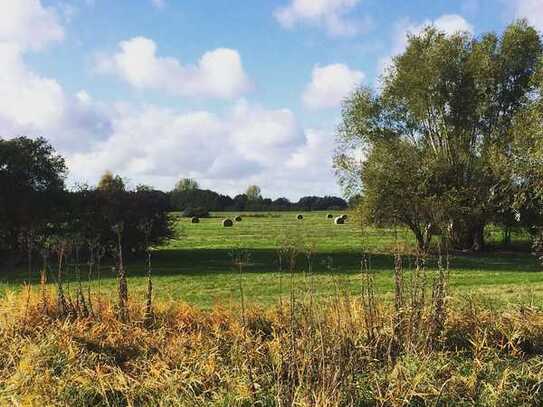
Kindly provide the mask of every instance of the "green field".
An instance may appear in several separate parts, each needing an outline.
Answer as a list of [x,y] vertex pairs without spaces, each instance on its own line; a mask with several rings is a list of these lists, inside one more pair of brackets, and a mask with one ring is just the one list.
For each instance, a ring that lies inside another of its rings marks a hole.
[[[218,213],[198,224],[191,224],[189,219],[178,218],[176,225],[178,236],[166,245],[155,249],[153,257],[153,280],[156,298],[180,300],[207,308],[215,304],[240,303],[240,273],[233,265],[233,257],[240,253],[247,253],[250,258],[241,275],[245,297],[250,302],[265,305],[274,304],[281,296],[289,296],[292,287],[297,295],[303,295],[311,290],[325,299],[345,290],[356,296],[360,291],[361,284],[360,263],[362,253],[370,253],[371,269],[376,272],[376,287],[385,297],[392,294],[393,251],[396,244],[404,247],[414,244],[408,231],[385,229],[369,229],[362,232],[353,220],[344,225],[335,225],[321,212],[304,213],[304,220],[298,221],[294,212],[282,213],[245,213],[242,221],[229,228],[222,228],[221,220],[226,217],[235,217],[235,213]],[[474,295],[487,302],[500,305],[506,302],[543,304],[543,273],[520,235],[515,236],[513,249],[503,250],[498,247],[499,231],[495,230],[489,237],[493,249],[482,254],[455,254],[451,256],[450,285],[453,294],[461,296]],[[310,249],[312,253],[310,274],[307,258],[302,252],[298,258],[296,272],[291,278],[287,271],[279,272],[278,251],[286,239],[297,242],[301,252]],[[143,297],[146,285],[144,260],[128,260],[129,294]],[[106,293],[116,289],[116,280],[110,266],[103,266],[100,279],[94,277],[90,284],[94,292]],[[3,270],[0,276],[2,291],[20,289],[28,274],[23,270]],[[404,269],[409,269],[414,261],[411,257],[404,256]],[[429,270],[435,269],[436,259],[429,259]],[[38,270],[33,272],[33,283],[38,284]],[[68,288],[74,290],[73,272]],[[87,275],[84,267],[81,275]]]

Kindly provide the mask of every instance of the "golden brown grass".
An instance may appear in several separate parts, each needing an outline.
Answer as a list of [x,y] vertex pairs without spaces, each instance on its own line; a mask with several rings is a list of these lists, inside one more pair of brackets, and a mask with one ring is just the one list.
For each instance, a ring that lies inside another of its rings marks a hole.
[[363,300],[338,293],[329,303],[317,303],[308,298],[266,309],[248,307],[242,316],[241,310],[215,308],[211,311],[203,311],[181,303],[155,303],[152,324],[145,324],[145,303],[129,302],[129,320],[121,323],[115,305],[103,298],[93,298],[94,316],[61,315],[53,294],[48,294],[45,308],[42,293],[8,294],[0,303],[0,405],[123,406],[251,406],[255,405],[270,406],[424,406],[428,405],[543,406],[543,312],[528,307],[495,312],[471,302],[449,304],[442,332],[436,333],[436,306],[430,299],[422,305],[412,301],[415,297],[405,290],[402,304],[384,305],[366,294]]

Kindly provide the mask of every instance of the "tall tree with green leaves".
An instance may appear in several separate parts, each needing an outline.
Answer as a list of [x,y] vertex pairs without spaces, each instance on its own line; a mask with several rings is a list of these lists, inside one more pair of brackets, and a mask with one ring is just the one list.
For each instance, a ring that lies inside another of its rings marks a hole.
[[9,140],[0,139],[0,250],[17,251],[21,249],[20,244],[21,235],[36,234],[42,234],[47,227],[59,214],[65,204],[64,199],[64,182],[67,172],[67,168],[64,160],[44,138],[31,139],[26,137],[20,137]]
[[406,225],[414,232],[421,248],[427,248],[436,225],[448,229],[456,248],[479,250],[484,246],[484,227],[495,218],[504,185],[511,181],[499,167],[495,157],[510,160],[515,123],[521,115],[532,108],[538,96],[536,79],[541,72],[542,44],[538,32],[524,21],[512,23],[501,35],[489,33],[476,37],[466,32],[448,35],[431,26],[418,35],[410,36],[405,52],[394,58],[391,66],[383,76],[380,92],[376,93],[368,89],[360,89],[344,104],[343,123],[338,133],[338,143],[335,164],[340,182],[348,193],[361,193],[364,212],[372,222],[386,222]]

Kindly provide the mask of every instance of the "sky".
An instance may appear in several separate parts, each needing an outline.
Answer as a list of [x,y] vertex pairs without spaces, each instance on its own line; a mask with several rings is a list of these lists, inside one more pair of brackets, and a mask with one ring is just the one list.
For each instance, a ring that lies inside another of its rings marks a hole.
[[543,31],[543,0],[85,0],[0,0],[0,136],[7,139],[17,136],[46,137],[65,158],[69,169],[68,186],[85,183],[93,185],[107,169],[124,177],[132,187],[142,183],[169,191],[180,177],[194,177],[202,187],[233,195],[243,192],[252,183],[260,186],[265,197],[297,199],[306,195],[341,195],[332,166],[336,130],[341,118],[341,102],[359,86],[379,88],[379,78],[393,56],[405,50],[407,34],[420,32],[426,25],[433,25],[449,34],[462,30],[478,35],[490,31],[500,32],[516,18],[527,18],[538,30]]

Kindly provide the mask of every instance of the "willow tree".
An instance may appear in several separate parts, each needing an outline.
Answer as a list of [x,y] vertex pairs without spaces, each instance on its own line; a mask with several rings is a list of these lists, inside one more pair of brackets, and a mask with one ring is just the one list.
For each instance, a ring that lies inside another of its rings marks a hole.
[[361,193],[364,210],[372,222],[388,222],[406,225],[414,232],[421,248],[427,248],[434,230],[448,228],[457,248],[478,250],[484,246],[484,227],[495,218],[501,196],[504,172],[497,164],[496,157],[506,160],[510,158],[515,121],[536,102],[538,85],[536,79],[541,69],[542,45],[538,32],[524,21],[512,23],[501,35],[490,33],[477,37],[465,32],[448,35],[431,26],[418,35],[409,36],[407,49],[394,59],[383,77],[379,94],[368,89],[359,89],[344,104],[342,125],[338,133],[338,145],[335,163],[340,182],[349,193]]

